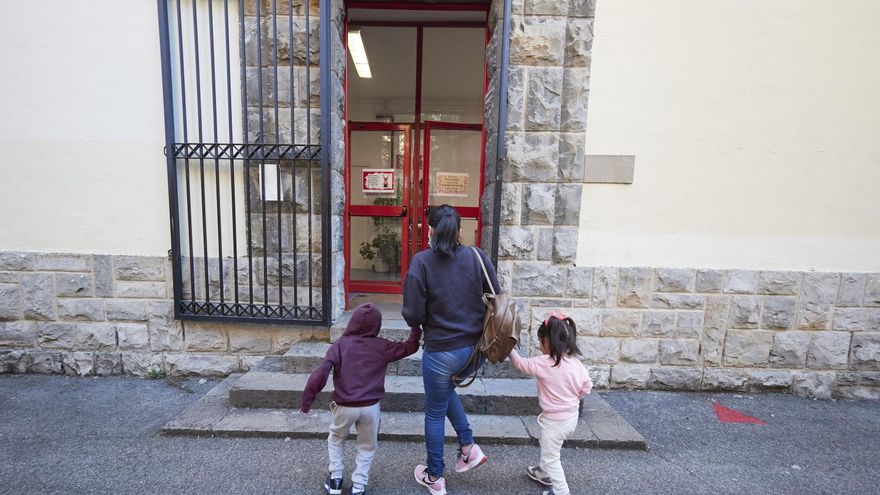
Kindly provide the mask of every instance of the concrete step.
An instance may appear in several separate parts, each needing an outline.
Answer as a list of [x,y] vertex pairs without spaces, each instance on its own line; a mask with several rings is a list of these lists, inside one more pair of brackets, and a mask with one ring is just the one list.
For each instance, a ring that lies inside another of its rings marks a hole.
[[[533,380],[496,378],[479,378],[470,386],[457,391],[466,411],[470,413],[496,415],[536,415],[540,413],[536,385]],[[276,371],[259,371],[255,370],[245,374],[231,386],[229,393],[230,403],[236,407],[261,408],[297,408],[309,376],[304,373],[288,373]],[[424,410],[424,389],[421,376],[386,376],[383,409],[392,412],[415,412]],[[328,408],[333,389],[332,376],[324,390],[316,397],[315,408]]]
[[[314,410],[306,415],[288,409],[262,408],[257,409],[237,408],[229,402],[229,393],[241,375],[233,375],[217,386],[199,400],[188,407],[161,429],[164,435],[224,436],[235,437],[265,437],[326,439],[331,412],[325,410]],[[610,407],[597,392],[585,399],[584,413],[575,432],[565,443],[564,447],[581,447],[643,450],[647,448],[644,438]],[[477,441],[484,445],[505,444],[538,445],[539,428],[535,416],[488,415],[470,414],[469,419]],[[383,411],[379,440],[389,440],[423,442],[424,416],[420,413]],[[447,423],[446,442],[453,443],[457,440],[451,428]]]
[[[281,357],[274,356],[266,358],[256,370],[295,373],[311,373],[323,359],[330,344],[318,342],[302,342],[296,344]],[[412,376],[422,376],[422,349],[416,353],[388,366],[387,375]],[[495,378],[530,378],[513,367],[509,361],[496,364],[485,363],[478,373],[478,377]]]
[[[382,325],[379,335],[384,338],[395,341],[405,341],[408,337],[410,333],[410,329],[405,320],[399,319],[383,318]],[[351,316],[351,311],[346,311],[332,324],[330,334],[331,342],[335,342],[342,336]]]

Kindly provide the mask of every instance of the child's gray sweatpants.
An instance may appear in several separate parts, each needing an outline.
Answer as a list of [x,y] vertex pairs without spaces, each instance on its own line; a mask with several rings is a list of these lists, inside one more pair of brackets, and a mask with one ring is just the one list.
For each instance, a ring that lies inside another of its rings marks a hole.
[[344,466],[344,444],[352,425],[356,425],[357,437],[356,447],[357,451],[355,469],[352,474],[353,487],[360,488],[367,485],[370,467],[377,449],[380,420],[380,403],[371,406],[361,407],[350,407],[338,405],[331,406],[332,417],[328,436],[329,470],[332,477],[339,478],[343,476]]

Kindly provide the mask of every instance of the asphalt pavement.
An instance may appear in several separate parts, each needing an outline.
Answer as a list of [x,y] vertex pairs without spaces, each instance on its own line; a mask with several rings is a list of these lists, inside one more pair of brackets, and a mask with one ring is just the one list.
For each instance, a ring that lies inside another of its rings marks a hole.
[[[192,393],[161,380],[113,377],[92,378],[28,375],[0,375],[0,494],[321,494],[320,484],[327,470],[325,441],[254,438],[202,438],[161,436],[159,428],[218,382],[189,380],[184,384]],[[816,401],[775,394],[721,394],[613,391],[602,395],[647,438],[649,452],[590,449],[565,449],[563,462],[573,494],[873,494],[880,493],[880,402]],[[542,491],[525,477],[524,468],[538,459],[538,447],[486,446],[491,462],[469,474],[447,473],[449,495],[482,494],[535,495]],[[383,442],[371,471],[370,493],[396,495],[424,493],[412,480],[412,466],[424,458],[424,446],[416,443]],[[713,409],[713,401],[766,421],[766,425],[720,423]],[[447,465],[454,463],[454,450],[447,447]],[[349,447],[348,464],[353,463],[353,447]]]

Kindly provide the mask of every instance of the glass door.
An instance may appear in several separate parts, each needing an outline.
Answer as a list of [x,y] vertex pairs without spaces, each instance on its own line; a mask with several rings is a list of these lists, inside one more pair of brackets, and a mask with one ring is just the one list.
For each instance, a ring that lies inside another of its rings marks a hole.
[[466,245],[479,245],[482,224],[480,204],[483,186],[483,174],[482,129],[480,124],[464,124],[429,121],[424,124],[422,191],[425,207],[422,212],[422,223],[425,227],[421,231],[422,245],[427,247],[427,213],[431,207],[446,204],[456,207],[461,216],[461,242]]
[[346,271],[350,291],[388,293],[400,293],[407,268],[410,225],[409,219],[410,183],[411,125],[350,122],[348,138],[348,202],[347,217],[348,261]]

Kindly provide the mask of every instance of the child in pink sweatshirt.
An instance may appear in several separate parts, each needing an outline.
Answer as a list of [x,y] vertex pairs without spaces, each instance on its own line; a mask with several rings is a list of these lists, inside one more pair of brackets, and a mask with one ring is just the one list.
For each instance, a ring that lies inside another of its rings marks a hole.
[[544,491],[544,495],[569,495],[570,491],[562,468],[560,456],[564,440],[577,428],[580,400],[592,390],[592,381],[586,369],[577,357],[581,353],[578,348],[575,322],[565,315],[552,312],[538,329],[538,336],[542,355],[528,359],[521,358],[515,349],[511,351],[510,358],[514,366],[525,373],[536,376],[539,402],[542,409],[537,421],[541,427],[540,443],[541,459],[539,466],[529,466],[527,470],[529,478],[553,489]]

